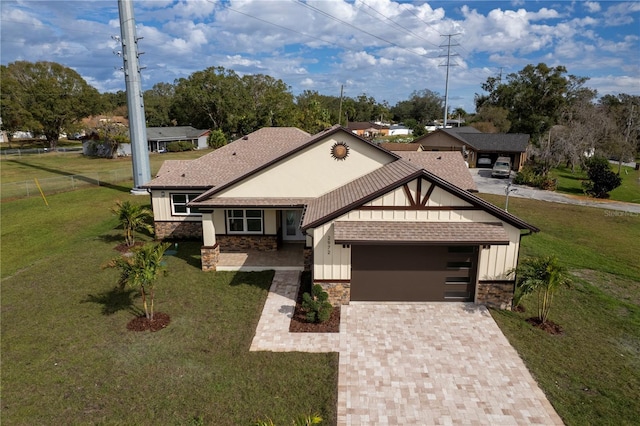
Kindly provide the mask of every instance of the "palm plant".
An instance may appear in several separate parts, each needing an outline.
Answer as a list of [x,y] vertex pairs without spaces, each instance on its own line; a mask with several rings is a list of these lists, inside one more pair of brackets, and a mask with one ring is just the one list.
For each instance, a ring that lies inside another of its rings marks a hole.
[[523,259],[520,263],[518,267],[511,271],[516,273],[516,287],[514,297],[514,303],[517,307],[521,299],[533,293],[537,293],[537,309],[539,322],[543,324],[547,322],[549,314],[555,293],[560,287],[569,285],[571,281],[566,268],[559,264],[557,257],[553,256],[546,256],[544,257],[535,257]]
[[153,213],[149,208],[134,204],[129,201],[117,201],[115,206],[112,210],[113,213],[118,216],[119,221],[124,230],[125,236],[125,244],[129,247],[133,246],[135,242],[135,238],[134,233],[137,231],[146,230],[153,233],[153,227],[151,224],[153,217]]
[[[148,244],[134,249],[132,255],[121,256],[110,261],[106,266],[109,267],[119,268],[121,272],[119,283],[122,288],[127,285],[140,289],[146,319],[153,320],[154,314],[154,307],[155,285],[160,274],[166,274],[166,265],[162,260],[165,252],[170,245],[169,243],[161,243],[159,244]],[[149,296],[150,308],[147,303],[147,295]]]

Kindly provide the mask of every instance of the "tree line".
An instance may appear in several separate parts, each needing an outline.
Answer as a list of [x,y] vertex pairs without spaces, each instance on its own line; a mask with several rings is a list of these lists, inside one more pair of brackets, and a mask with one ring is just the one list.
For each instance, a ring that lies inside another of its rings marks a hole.
[[[346,125],[350,122],[372,121],[399,122],[414,130],[414,138],[424,133],[425,125],[443,117],[443,101],[441,94],[428,89],[416,90],[409,97],[392,106],[364,93],[355,97],[330,96],[309,89],[296,96],[284,81],[262,74],[241,76],[223,67],[210,67],[169,83],[158,83],[144,93],[147,127],[190,125],[197,128],[214,130],[231,140],[266,126],[296,126],[312,134],[335,124]],[[585,153],[594,149],[605,155],[623,159],[632,158],[639,151],[640,129],[637,118],[640,107],[640,97],[625,94],[597,97],[597,92],[585,86],[589,78],[570,75],[564,66],[550,67],[543,63],[536,65],[528,65],[518,72],[509,74],[504,78],[490,77],[481,85],[482,93],[475,95],[476,113],[470,114],[459,108],[450,114],[451,118],[462,118],[482,132],[528,133],[536,150],[534,154],[547,170],[563,161],[572,166],[579,164]],[[101,94],[72,69],[56,63],[19,61],[0,67],[0,111],[3,129],[10,133],[21,130],[45,136],[53,149],[60,133],[79,131],[81,119],[91,115],[106,114],[126,116],[126,93],[122,91]],[[108,135],[110,130],[102,128],[102,133]]]

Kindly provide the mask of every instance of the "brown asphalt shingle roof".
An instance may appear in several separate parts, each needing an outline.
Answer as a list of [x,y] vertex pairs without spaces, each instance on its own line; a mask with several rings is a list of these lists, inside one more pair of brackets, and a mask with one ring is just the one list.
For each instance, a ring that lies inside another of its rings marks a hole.
[[144,186],[148,188],[209,188],[226,184],[251,172],[263,165],[289,152],[308,141],[311,136],[307,133],[297,128],[290,127],[288,128],[263,128],[197,159],[189,161],[177,162],[171,162],[162,166],[156,177]]
[[456,151],[444,151],[440,152],[426,151],[416,152],[400,152],[399,155],[405,160],[419,167],[429,171],[460,188],[465,190],[477,192],[478,190],[461,153]]
[[417,143],[400,143],[384,142],[379,144],[380,147],[389,151],[397,152],[398,151],[417,151],[421,148],[421,144]]
[[395,244],[421,244],[425,243],[436,244],[442,243],[453,244],[509,244],[509,238],[506,231],[501,223],[459,222],[413,222],[391,221],[335,221],[334,226],[334,233],[335,243],[342,244],[369,244],[380,242]]

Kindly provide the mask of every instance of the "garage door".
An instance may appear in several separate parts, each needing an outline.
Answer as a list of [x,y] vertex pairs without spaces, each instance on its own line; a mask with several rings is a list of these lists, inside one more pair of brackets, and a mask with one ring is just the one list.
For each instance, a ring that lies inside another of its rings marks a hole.
[[452,246],[374,245],[352,245],[351,301],[473,301],[478,253],[477,246]]

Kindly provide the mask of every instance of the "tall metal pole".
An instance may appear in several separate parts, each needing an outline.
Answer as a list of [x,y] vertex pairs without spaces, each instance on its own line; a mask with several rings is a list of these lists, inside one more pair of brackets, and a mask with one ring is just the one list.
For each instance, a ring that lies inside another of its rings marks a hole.
[[459,35],[459,33],[455,34],[442,35],[444,37],[448,37],[447,47],[446,64],[444,65],[446,68],[445,99],[444,112],[443,128],[447,128],[448,110],[448,95],[449,73],[449,69],[452,65],[450,64],[451,50],[452,45],[451,42],[451,37],[454,36]]
[[130,193],[135,194],[147,194],[147,191],[140,187],[151,180],[149,157],[147,142],[146,125],[140,69],[138,60],[139,54],[137,44],[139,39],[136,35],[133,0],[118,0],[121,32],[122,53],[124,66],[129,122],[129,127],[132,155],[134,187]]

